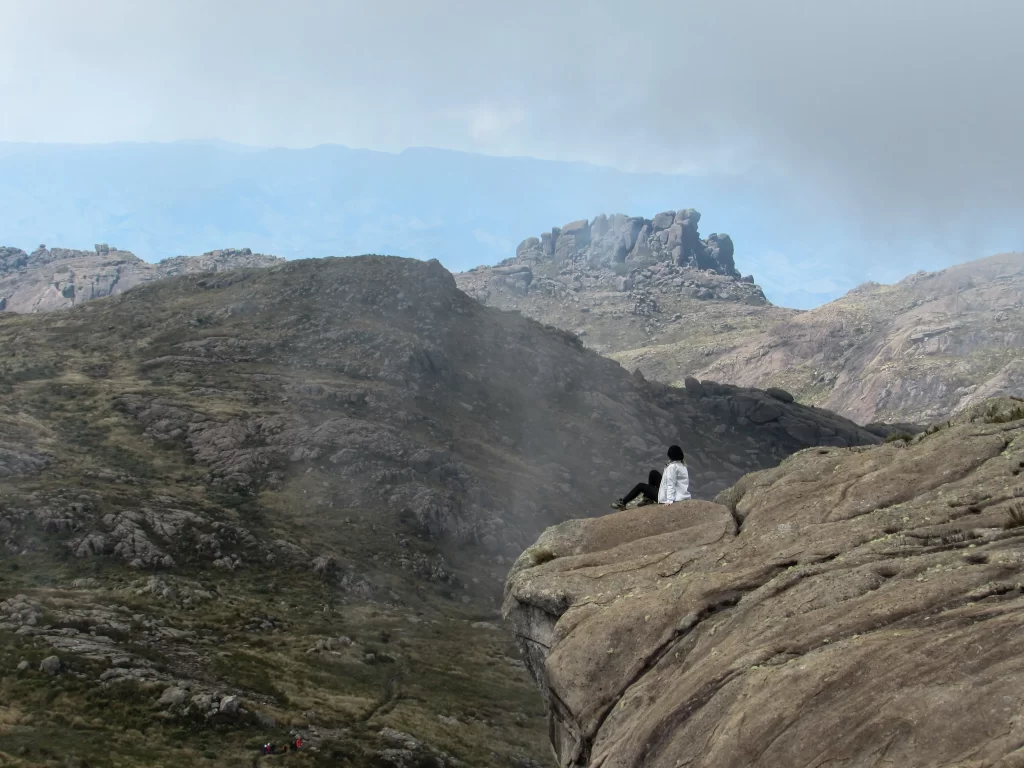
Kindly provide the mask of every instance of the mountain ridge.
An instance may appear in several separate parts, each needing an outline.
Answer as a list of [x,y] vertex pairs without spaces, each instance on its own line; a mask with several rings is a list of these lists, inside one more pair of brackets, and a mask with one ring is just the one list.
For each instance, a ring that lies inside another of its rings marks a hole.
[[936,272],[918,272],[890,286],[867,284],[826,305],[794,317],[754,337],[694,375],[728,380],[737,384],[786,387],[804,402],[817,404],[862,422],[884,419],[925,422],[945,420],[982,400],[1002,395],[1024,395],[1024,253],[995,255]]
[[[647,219],[618,214],[577,221],[521,242],[514,257],[455,275],[458,286],[482,303],[517,311],[580,336],[588,346],[657,381],[683,386],[688,378],[791,391],[803,402],[823,406],[865,423],[883,420],[900,423],[942,421],[982,398],[1024,392],[1024,356],[1015,352],[1024,342],[1024,268],[1021,254],[1002,254],[931,273],[919,272],[891,285],[865,283],[831,303],[807,312],[773,306],[750,276],[740,278],[734,263],[732,238],[716,234],[702,240],[696,228],[701,214],[686,208]],[[100,245],[93,252],[39,248],[30,255],[19,249],[0,248],[0,310],[30,312],[66,307],[183,271],[220,271],[247,266],[269,266],[281,260],[245,249],[214,251],[199,257],[175,257],[151,266],[128,252]]]

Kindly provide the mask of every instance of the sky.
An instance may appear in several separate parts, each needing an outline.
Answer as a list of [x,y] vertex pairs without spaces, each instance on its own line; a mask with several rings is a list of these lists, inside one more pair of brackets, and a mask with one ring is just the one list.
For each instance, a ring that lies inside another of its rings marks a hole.
[[[0,0],[0,105],[0,142],[70,142],[218,140],[252,145],[301,148],[331,143],[394,152],[420,146],[598,164],[629,171],[776,179],[806,215],[840,222],[837,256],[818,255],[819,283],[850,269],[835,260],[864,259],[864,277],[897,277],[903,265],[892,254],[908,253],[906,266],[941,266],[992,250],[1024,249],[1024,74],[1024,3],[1019,0],[771,0],[587,0],[492,2],[488,0],[375,0],[371,2],[243,0]],[[760,260],[803,268],[810,254],[779,251],[752,242]]]

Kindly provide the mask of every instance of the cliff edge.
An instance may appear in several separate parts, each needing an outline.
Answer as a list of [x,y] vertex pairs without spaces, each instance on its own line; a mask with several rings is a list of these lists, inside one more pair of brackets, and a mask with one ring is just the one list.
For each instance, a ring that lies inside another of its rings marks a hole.
[[518,559],[508,578],[503,614],[547,703],[550,735],[559,766],[600,768],[702,766],[1024,766],[1024,464],[1024,401],[1010,398],[979,404],[940,430],[875,447],[807,449],[774,468],[746,476],[716,499],[638,509],[594,519],[570,521],[549,529]]

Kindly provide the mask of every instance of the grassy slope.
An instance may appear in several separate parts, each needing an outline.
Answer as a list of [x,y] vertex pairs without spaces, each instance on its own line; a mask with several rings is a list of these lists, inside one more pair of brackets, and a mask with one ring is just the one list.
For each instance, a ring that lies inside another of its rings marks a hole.
[[[50,456],[50,466],[40,475],[1,479],[0,515],[22,520],[21,549],[0,554],[0,600],[23,594],[46,609],[37,625],[113,636],[119,652],[150,662],[162,675],[200,688],[238,693],[248,708],[274,717],[275,727],[247,718],[167,715],[155,701],[169,682],[99,685],[98,675],[119,663],[58,650],[67,671],[55,679],[38,672],[39,661],[55,651],[40,639],[0,629],[0,764],[22,766],[62,765],[73,757],[90,766],[250,765],[258,745],[272,738],[282,742],[291,728],[318,729],[322,751],[282,759],[286,764],[370,765],[373,755],[390,746],[378,733],[386,726],[400,730],[473,766],[513,765],[518,758],[546,763],[549,753],[541,704],[506,633],[471,624],[496,619],[491,598],[503,569],[493,562],[487,583],[471,584],[488,569],[452,551],[449,565],[472,589],[420,583],[387,561],[401,550],[388,519],[370,520],[361,505],[335,510],[330,519],[351,522],[327,525],[313,495],[323,479],[315,471],[290,479],[282,489],[247,498],[204,482],[205,473],[179,445],[153,441],[117,404],[126,391],[184,399],[198,387],[223,388],[202,400],[203,411],[212,417],[273,409],[256,388],[240,388],[229,373],[182,374],[140,370],[136,350],[169,347],[181,340],[175,317],[192,315],[201,320],[209,306],[171,280],[133,308],[142,331],[120,325],[108,301],[78,309],[93,316],[86,325],[64,312],[39,318],[4,316],[0,323],[0,447],[6,439]],[[33,517],[36,508],[83,496],[97,499],[97,514],[150,507],[184,509],[209,520],[246,525],[268,541],[280,537],[315,551],[361,552],[385,558],[379,568],[365,567],[375,595],[369,601],[302,568],[250,561],[236,572],[212,568],[208,558],[177,557],[178,567],[157,576],[183,592],[191,583],[216,596],[190,605],[141,592],[152,573],[100,558],[77,559]],[[123,637],[68,613],[82,608],[119,611],[132,618]],[[317,640],[343,636],[354,642],[333,652],[307,653]],[[150,620],[195,636],[180,640],[155,636],[144,625]],[[246,629],[251,618],[270,615],[278,626],[268,631]],[[14,671],[21,659],[30,663],[28,672]],[[95,579],[85,587],[72,587],[73,580]]]

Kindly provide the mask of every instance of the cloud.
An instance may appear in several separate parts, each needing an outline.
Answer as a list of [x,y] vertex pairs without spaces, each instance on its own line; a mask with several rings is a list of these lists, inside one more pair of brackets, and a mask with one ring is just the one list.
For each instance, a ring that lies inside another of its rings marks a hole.
[[458,124],[457,131],[464,133],[477,148],[493,147],[500,150],[505,148],[504,143],[511,132],[526,119],[526,111],[517,108],[480,105],[478,106],[443,110],[441,111]]
[[759,283],[769,297],[777,304],[798,308],[810,308],[854,288],[858,281],[836,276],[825,259],[813,258],[796,259],[776,250],[766,250],[747,257],[747,265],[751,267]]
[[479,243],[485,246],[491,251],[496,254],[501,254],[500,258],[505,258],[514,254],[514,245],[509,241],[499,237],[482,229],[478,228],[473,230],[473,237]]
[[[815,0],[560,0],[524,0],[513,4],[470,0],[378,0],[372,4],[309,0],[284,7],[276,0],[41,0],[35,3],[0,0],[0,26],[7,32],[0,62],[0,103],[19,106],[0,123],[0,140],[96,141],[216,138],[262,145],[307,146],[331,142],[391,150],[423,145],[604,163],[631,170],[772,175],[792,192],[879,237],[926,237],[935,241],[977,243],[1024,208],[1024,151],[1021,147],[1024,3],[1012,0],[861,0],[853,4]],[[1022,237],[1019,223],[1005,233],[1009,240]]]

